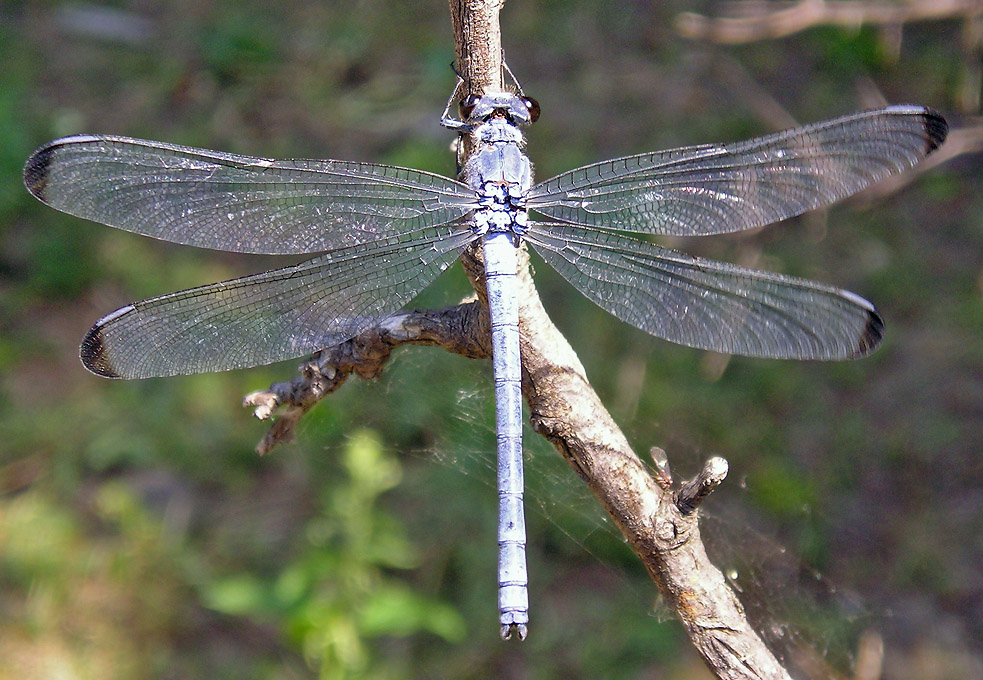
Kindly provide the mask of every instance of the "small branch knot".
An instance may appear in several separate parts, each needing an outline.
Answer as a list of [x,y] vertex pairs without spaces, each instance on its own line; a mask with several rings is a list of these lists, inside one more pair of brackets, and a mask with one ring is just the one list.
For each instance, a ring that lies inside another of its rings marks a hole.
[[675,503],[680,512],[684,515],[692,514],[703,500],[715,489],[719,486],[726,477],[728,470],[728,463],[723,457],[715,456],[706,461],[702,470],[695,478],[684,483],[676,494]]

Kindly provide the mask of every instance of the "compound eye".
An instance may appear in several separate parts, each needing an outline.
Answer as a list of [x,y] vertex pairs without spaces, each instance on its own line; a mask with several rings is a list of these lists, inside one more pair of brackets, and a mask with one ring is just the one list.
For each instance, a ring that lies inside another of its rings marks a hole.
[[480,100],[479,96],[471,94],[459,101],[459,112],[462,120],[469,120],[474,109]]
[[539,118],[541,111],[539,103],[531,97],[525,96],[520,98],[529,113],[530,123],[535,123]]

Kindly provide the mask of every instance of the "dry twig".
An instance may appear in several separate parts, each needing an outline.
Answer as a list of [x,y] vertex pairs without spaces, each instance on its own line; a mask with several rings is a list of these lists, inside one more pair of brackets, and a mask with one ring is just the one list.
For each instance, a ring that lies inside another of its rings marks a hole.
[[905,2],[885,2],[874,0],[799,0],[795,2],[761,2],[757,0],[747,0],[723,5],[729,16],[710,17],[694,13],[681,13],[676,20],[676,30],[681,36],[695,40],[706,40],[718,43],[735,44],[785,37],[819,25],[834,25],[849,28],[856,28],[865,24],[895,26],[914,21],[977,17],[983,14],[983,3],[979,0],[909,0]]

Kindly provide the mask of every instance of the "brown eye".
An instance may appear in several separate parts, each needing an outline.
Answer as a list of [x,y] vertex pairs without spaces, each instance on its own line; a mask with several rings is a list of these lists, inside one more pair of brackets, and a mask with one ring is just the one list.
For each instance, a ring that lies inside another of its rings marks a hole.
[[480,100],[479,96],[472,94],[467,96],[459,102],[459,111],[461,118],[465,121],[469,119],[474,109]]
[[531,97],[524,96],[520,99],[525,106],[529,114],[530,119],[530,123],[534,123],[538,120],[541,111],[539,103]]

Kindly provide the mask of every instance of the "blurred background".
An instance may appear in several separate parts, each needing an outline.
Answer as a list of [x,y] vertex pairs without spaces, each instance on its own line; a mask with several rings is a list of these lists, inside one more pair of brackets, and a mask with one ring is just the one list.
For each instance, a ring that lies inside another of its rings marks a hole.
[[[284,262],[177,247],[66,217],[34,201],[21,186],[20,169],[33,148],[55,137],[81,132],[121,134],[254,155],[368,160],[452,174],[451,136],[436,123],[452,86],[453,45],[448,10],[440,0],[309,2],[173,0],[169,2],[4,2],[0,7],[0,594],[0,678],[397,678],[708,677],[705,669],[634,558],[573,474],[546,443],[527,431],[532,629],[525,644],[504,644],[497,638],[493,405],[489,365],[425,348],[402,348],[375,382],[352,381],[308,415],[295,442],[262,459],[252,451],[267,427],[239,405],[243,394],[292,377],[298,362],[217,375],[113,383],[87,374],[77,359],[79,341],[94,320],[130,301],[277,266]],[[887,339],[872,358],[838,365],[723,358],[654,340],[595,308],[539,262],[536,274],[547,308],[577,350],[595,387],[639,452],[665,447],[677,478],[692,475],[711,454],[730,460],[731,477],[706,505],[708,542],[769,639],[814,677],[983,678],[983,255],[983,161],[980,157],[981,2],[961,4],[962,15],[880,25],[808,25],[786,37],[730,45],[682,37],[679,13],[743,10],[713,3],[511,0],[502,11],[503,40],[510,67],[544,111],[528,142],[539,178],[605,158],[686,144],[732,141],[885,103],[924,103],[945,112],[955,132],[933,168],[824,211],[745,235],[671,244],[707,256],[833,283],[874,301],[887,322]],[[420,307],[455,303],[469,291],[457,266],[419,299]],[[743,11],[771,12],[770,2]]]

